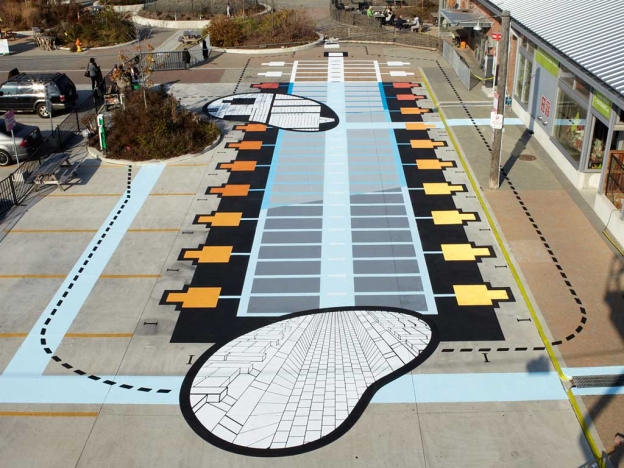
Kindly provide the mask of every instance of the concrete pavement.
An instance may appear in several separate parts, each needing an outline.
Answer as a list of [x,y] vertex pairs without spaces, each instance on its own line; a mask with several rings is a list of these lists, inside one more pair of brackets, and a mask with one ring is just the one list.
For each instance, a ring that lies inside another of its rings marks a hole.
[[[479,262],[478,274],[493,287],[510,288],[514,301],[500,302],[495,310],[504,338],[496,341],[446,338],[432,358],[417,368],[405,394],[401,379],[381,390],[352,429],[336,442],[303,455],[271,460],[234,455],[208,444],[192,432],[171,400],[173,392],[159,396],[149,391],[141,401],[95,381],[86,386],[70,375],[75,368],[125,384],[165,389],[162,377],[185,375],[191,362],[208,349],[205,343],[169,342],[183,311],[159,303],[165,292],[179,290],[193,281],[199,269],[180,259],[181,251],[206,244],[207,229],[196,224],[197,215],[208,214],[222,205],[210,191],[235,177],[220,167],[237,156],[231,145],[247,138],[228,124],[225,140],[217,148],[187,161],[165,166],[151,187],[138,178],[143,168],[111,165],[92,160],[84,163],[83,182],[66,191],[40,196],[0,243],[0,294],[6,307],[0,316],[0,379],[35,376],[29,365],[40,358],[22,346],[32,332],[38,345],[41,314],[74,275],[68,276],[81,260],[128,190],[128,179],[135,183],[130,192],[145,199],[131,201],[126,230],[106,260],[93,258],[103,266],[75,317],[55,332],[59,343],[57,353],[72,369],[50,360],[36,379],[16,384],[24,400],[5,390],[0,412],[5,443],[0,445],[0,453],[15,466],[171,466],[256,466],[300,463],[304,466],[579,466],[591,459],[590,449],[545,349],[517,350],[527,346],[543,348],[521,288],[525,289],[550,342],[563,341],[554,351],[569,377],[581,373],[577,367],[622,366],[621,288],[622,260],[603,238],[582,197],[569,186],[538,145],[519,126],[509,125],[505,133],[505,180],[499,191],[483,190],[485,207],[481,207],[448,135],[454,135],[470,172],[482,188],[487,183],[489,126],[472,124],[490,116],[482,91],[465,92],[443,59],[435,53],[383,46],[345,46],[347,66],[363,67],[355,76],[376,61],[383,82],[429,82],[432,94],[423,89],[419,108],[431,109],[429,139],[446,143],[435,151],[436,159],[456,161],[457,168],[444,171],[445,182],[466,187],[466,193],[453,196],[453,203],[464,212],[479,212],[478,220],[462,230],[473,245],[491,247],[496,256]],[[199,69],[160,78],[163,82],[179,81],[170,88],[183,104],[196,110],[217,97],[253,91],[250,85],[263,82],[290,83],[296,61],[302,82],[316,82],[327,66],[323,48],[298,53],[259,57],[220,56]],[[622,397],[595,388],[593,394],[579,396],[582,412],[589,413],[597,428],[593,433],[599,448],[611,448],[614,432],[622,432]],[[520,377],[534,373],[554,376],[541,395],[528,396]],[[53,376],[73,379],[63,400]],[[451,126],[446,129],[435,113],[435,101]],[[460,336],[465,330],[446,322],[449,335]],[[499,246],[491,231],[497,228],[504,239]],[[511,351],[478,352],[482,348],[507,348]],[[85,398],[77,405],[72,386]],[[518,268],[519,285],[510,271],[513,264]],[[503,249],[507,249],[513,262],[506,263]],[[370,144],[380,148],[385,142],[379,138]],[[21,351],[25,365],[13,360]],[[362,151],[352,141],[354,156]],[[488,224],[486,208],[495,224]]]

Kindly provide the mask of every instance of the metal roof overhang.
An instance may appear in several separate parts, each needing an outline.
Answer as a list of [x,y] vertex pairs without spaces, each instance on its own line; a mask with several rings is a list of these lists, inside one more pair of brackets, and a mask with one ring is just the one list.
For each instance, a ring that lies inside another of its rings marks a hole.
[[448,22],[451,27],[473,27],[479,24],[483,27],[492,27],[492,21],[478,11],[467,9],[444,9],[439,12]]

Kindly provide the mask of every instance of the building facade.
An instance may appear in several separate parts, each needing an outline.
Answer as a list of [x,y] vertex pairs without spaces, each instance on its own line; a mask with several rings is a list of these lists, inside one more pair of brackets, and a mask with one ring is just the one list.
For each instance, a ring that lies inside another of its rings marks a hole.
[[583,0],[569,0],[563,5],[558,2],[545,2],[538,0],[471,0],[459,5],[479,13],[488,20],[480,31],[472,30],[470,46],[485,70],[488,55],[496,55],[496,47],[491,34],[501,33],[500,18],[503,8],[512,14],[508,61],[507,96],[512,98],[512,108],[576,188],[595,191],[594,210],[620,245],[624,245],[624,31],[620,21],[624,16],[624,2],[594,2],[589,5]]

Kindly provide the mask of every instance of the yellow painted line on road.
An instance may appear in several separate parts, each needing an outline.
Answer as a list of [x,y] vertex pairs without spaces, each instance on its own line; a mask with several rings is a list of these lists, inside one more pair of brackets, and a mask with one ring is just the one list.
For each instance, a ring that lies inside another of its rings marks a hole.
[[[21,229],[3,230],[4,234],[30,234],[53,233],[95,233],[99,231],[92,229]],[[133,232],[137,233],[144,232],[178,232],[180,228],[156,228],[152,229],[148,228],[142,229],[136,228],[138,229],[128,229],[127,232]]]
[[30,274],[16,274],[12,275],[4,274],[0,275],[0,279],[58,279],[58,278],[62,279],[66,277],[66,275],[62,275],[58,274],[54,275]]
[[133,338],[133,333],[66,333],[64,338]]
[[127,232],[131,232],[138,233],[142,232],[146,233],[151,232],[177,232],[180,230],[177,228],[163,228],[157,229],[159,228],[151,229],[148,228],[144,229],[140,229],[136,228],[138,229],[128,229]]
[[0,333],[0,338],[24,338],[28,336],[28,334],[26,333]]
[[95,229],[12,229],[2,231],[7,234],[15,234],[17,233],[26,234],[55,233],[94,233],[98,231]]
[[99,277],[105,279],[115,279],[138,278],[160,278],[161,275],[157,274],[136,274],[132,275],[110,274],[103,274]]
[[177,193],[173,192],[175,193],[150,193],[149,196],[194,196],[197,194],[194,192],[181,192]]
[[[121,197],[125,193],[82,193],[78,194],[58,193],[44,194],[42,193],[35,196],[42,197],[71,197],[75,198],[82,197]],[[194,192],[175,192],[171,193],[150,193],[149,196],[194,196],[197,194]]]
[[[539,336],[546,348],[548,354],[559,377],[563,381],[567,381],[570,379],[564,374],[544,329],[530,300],[523,284],[499,233],[492,216],[474,179],[470,171],[463,155],[460,150],[452,129],[448,126],[442,111],[438,110],[438,114],[447,131],[449,137],[468,178],[475,194],[477,197],[494,235],[523,298],[538,331]],[[569,388],[566,393],[593,454],[600,468],[604,468],[605,464],[602,458],[601,452],[598,447],[591,434],[584,416],[581,411],[575,396]],[[434,104],[435,108],[439,109],[438,102],[431,88],[422,68],[420,68],[422,78]]]
[[0,417],[98,417],[99,413],[97,412],[44,412],[22,411],[0,411]]

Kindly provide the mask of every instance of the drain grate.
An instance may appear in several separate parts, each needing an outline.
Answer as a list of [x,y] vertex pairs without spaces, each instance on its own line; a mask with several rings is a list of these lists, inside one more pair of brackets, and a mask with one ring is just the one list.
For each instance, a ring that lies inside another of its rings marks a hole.
[[573,378],[574,383],[577,388],[584,388],[607,387],[615,387],[624,386],[624,373],[619,375],[601,375],[579,376]]
[[534,161],[537,159],[536,156],[528,154],[522,154],[518,156],[518,159],[524,161]]

